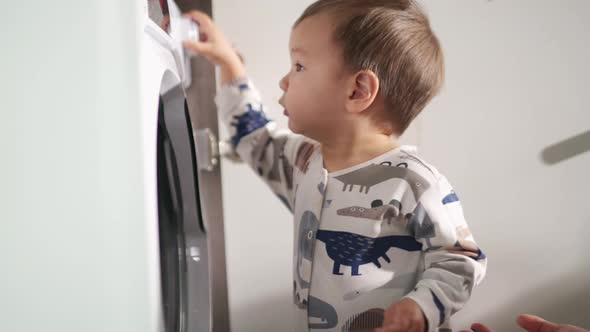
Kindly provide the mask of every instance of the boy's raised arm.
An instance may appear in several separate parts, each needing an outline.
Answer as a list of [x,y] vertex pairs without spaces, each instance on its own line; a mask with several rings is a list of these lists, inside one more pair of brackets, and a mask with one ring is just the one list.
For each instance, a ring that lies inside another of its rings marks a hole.
[[294,191],[293,177],[295,160],[298,154],[309,156],[310,143],[305,144],[306,139],[287,130],[278,130],[275,123],[267,118],[264,113],[261,97],[251,81],[247,78],[245,68],[239,56],[220,30],[216,27],[208,15],[194,10],[188,15],[199,24],[200,41],[184,41],[184,47],[204,56],[220,68],[221,78],[221,88],[216,95],[216,102],[222,121],[230,133],[232,146],[238,154],[269,186],[278,197],[289,209],[293,211]]

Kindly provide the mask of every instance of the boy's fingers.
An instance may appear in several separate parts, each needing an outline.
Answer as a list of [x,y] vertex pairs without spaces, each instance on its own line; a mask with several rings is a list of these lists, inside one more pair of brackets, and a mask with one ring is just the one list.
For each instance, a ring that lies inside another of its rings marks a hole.
[[187,40],[183,41],[183,46],[188,49],[200,54],[205,54],[205,55],[209,53],[211,49],[211,45],[209,44],[191,40]]
[[200,11],[194,10],[193,10],[184,14],[184,16],[188,17],[194,20],[198,25],[199,23],[200,27],[206,28],[211,22],[212,21],[209,15]]
[[530,332],[554,332],[559,330],[560,325],[545,320],[539,317],[531,315],[519,315],[517,318],[517,322],[521,327]]
[[211,18],[207,14],[197,11],[191,11],[191,12],[184,14],[184,16],[190,18],[197,23],[199,32],[199,41],[203,42],[212,41],[212,40],[216,34],[216,29]]

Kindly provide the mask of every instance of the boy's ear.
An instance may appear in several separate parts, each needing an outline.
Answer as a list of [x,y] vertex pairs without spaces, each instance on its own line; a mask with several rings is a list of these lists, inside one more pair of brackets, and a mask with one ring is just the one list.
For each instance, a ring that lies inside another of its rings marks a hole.
[[364,70],[356,73],[352,78],[350,82],[347,104],[347,110],[350,112],[359,113],[367,109],[373,102],[377,96],[379,91],[379,80],[376,74],[370,70]]

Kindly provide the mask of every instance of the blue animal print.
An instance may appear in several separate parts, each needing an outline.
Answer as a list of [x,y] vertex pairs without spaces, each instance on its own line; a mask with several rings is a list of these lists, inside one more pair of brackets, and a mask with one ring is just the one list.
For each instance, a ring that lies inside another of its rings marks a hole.
[[231,139],[234,148],[237,147],[241,139],[246,136],[258,129],[264,127],[269,121],[266,117],[262,109],[262,105],[260,106],[260,110],[254,110],[252,104],[247,104],[248,110],[244,113],[237,116],[233,116],[233,120],[230,124],[235,127],[236,133]]
[[442,202],[443,204],[444,205],[459,201],[459,199],[455,192],[453,191],[444,197]]
[[389,263],[391,261],[386,252],[391,248],[397,248],[409,251],[418,251],[422,249],[422,245],[411,236],[389,236],[377,238],[372,238],[352,233],[336,231],[317,230],[317,239],[325,243],[328,256],[334,261],[333,270],[333,275],[344,275],[340,271],[340,265],[351,266],[351,276],[359,276],[359,266],[365,264],[372,263],[381,268],[378,258],[382,258]]
[[444,306],[436,294],[431,290],[431,292],[430,290],[433,300],[433,301],[437,307],[437,308],[439,311],[439,324],[437,325],[441,325],[444,323],[445,319],[445,308]]

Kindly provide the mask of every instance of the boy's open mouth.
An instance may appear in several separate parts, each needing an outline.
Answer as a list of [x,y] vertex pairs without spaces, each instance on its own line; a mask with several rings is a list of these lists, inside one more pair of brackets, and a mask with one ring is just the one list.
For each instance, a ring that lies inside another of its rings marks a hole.
[[284,113],[285,116],[289,116],[289,114],[287,110],[288,109],[284,109],[283,115]]

